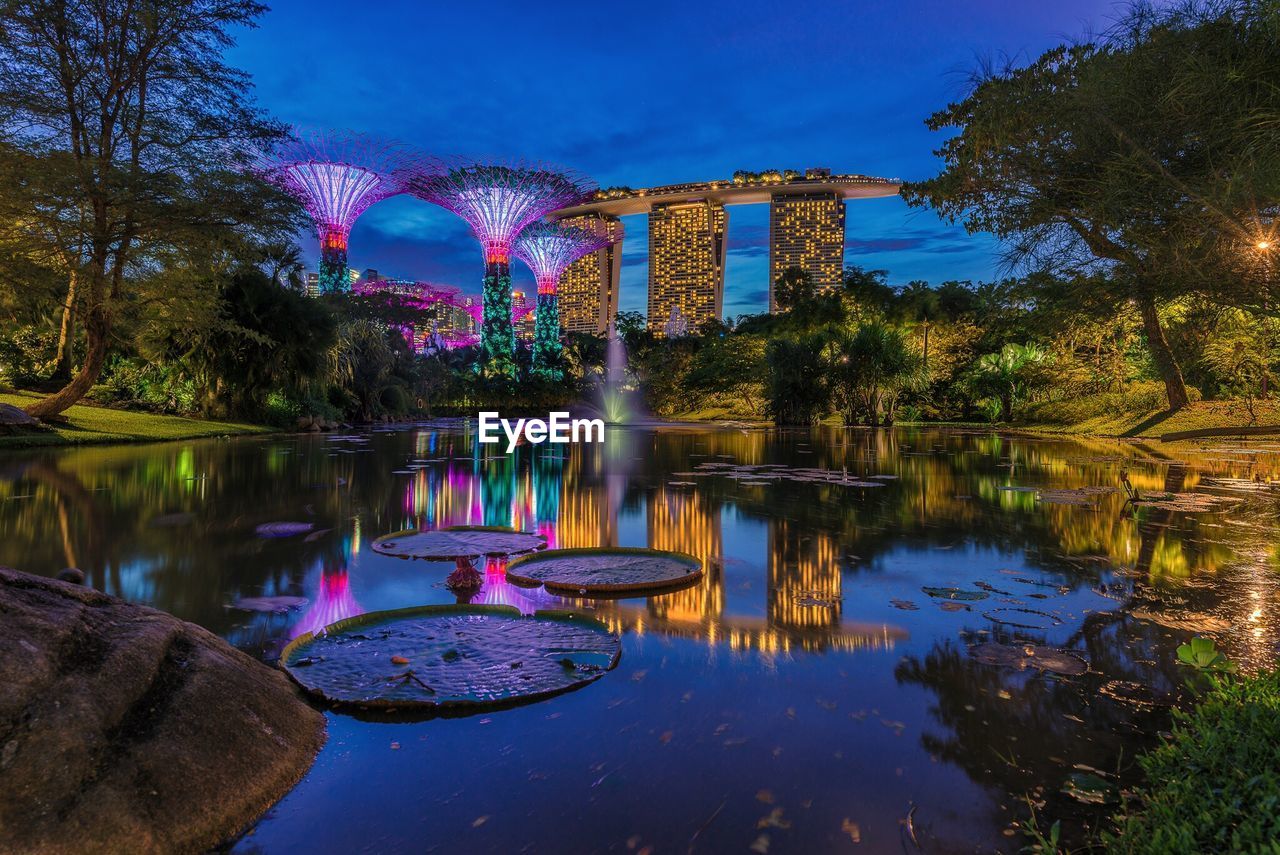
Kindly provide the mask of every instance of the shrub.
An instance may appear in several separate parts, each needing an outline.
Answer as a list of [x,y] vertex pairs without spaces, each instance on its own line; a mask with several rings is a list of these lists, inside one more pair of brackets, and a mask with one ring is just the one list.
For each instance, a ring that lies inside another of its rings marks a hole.
[[1117,832],[1103,838],[1110,853],[1143,853],[1280,852],[1280,671],[1249,678],[1216,680],[1202,702],[1190,713],[1176,712],[1172,739],[1139,760],[1148,782],[1137,794],[1138,808],[1119,819]]

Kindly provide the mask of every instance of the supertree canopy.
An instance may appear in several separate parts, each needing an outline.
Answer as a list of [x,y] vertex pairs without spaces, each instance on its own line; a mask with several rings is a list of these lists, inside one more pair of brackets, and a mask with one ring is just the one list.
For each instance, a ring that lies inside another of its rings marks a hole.
[[321,244],[319,283],[322,294],[348,290],[347,249],[349,233],[356,219],[371,205],[390,196],[405,192],[410,177],[430,170],[426,161],[402,145],[353,132],[329,131],[300,135],[276,151],[261,167],[264,175],[300,200],[314,220]]
[[552,223],[541,219],[528,225],[517,238],[514,250],[517,257],[526,263],[534,274],[537,285],[537,301],[532,359],[532,372],[547,380],[560,380],[559,358],[561,351],[557,287],[561,275],[576,260],[611,244],[612,240],[604,228],[594,228],[585,224]]
[[510,260],[515,239],[526,226],[551,212],[587,200],[595,187],[590,181],[572,172],[542,165],[519,162],[498,164],[462,162],[449,165],[437,172],[418,175],[412,182],[412,192],[455,213],[467,222],[482,245],[485,261],[481,339],[482,355],[486,373],[497,376],[515,376],[515,338],[511,320]]

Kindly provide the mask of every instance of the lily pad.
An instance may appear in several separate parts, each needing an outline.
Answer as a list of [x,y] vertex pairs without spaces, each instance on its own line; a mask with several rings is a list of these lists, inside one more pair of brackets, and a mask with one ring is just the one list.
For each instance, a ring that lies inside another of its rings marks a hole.
[[289,596],[262,596],[260,597],[246,597],[236,600],[231,607],[239,610],[278,614],[301,608],[307,605],[309,600],[303,597]]
[[286,538],[309,532],[315,527],[312,523],[296,522],[270,522],[256,526],[255,532],[259,537],[270,538]]
[[701,562],[695,557],[682,553],[639,548],[592,548],[554,550],[524,557],[508,565],[506,578],[514,584],[532,587],[543,585],[549,592],[570,594],[593,593],[618,593],[636,591],[653,591],[686,586],[701,578],[703,574]]
[[1024,669],[1029,667],[1069,676],[1077,676],[1088,672],[1088,663],[1075,653],[1050,647],[1034,645],[1001,644],[992,642],[977,645],[970,649],[970,654],[974,659],[983,664]]
[[616,666],[620,653],[620,639],[603,623],[568,612],[542,611],[526,617],[512,607],[443,605],[369,613],[332,624],[321,631],[302,635],[283,650],[279,665],[307,691],[339,707],[403,712],[472,711],[530,702],[588,685]]
[[930,587],[926,586],[921,589],[928,596],[946,600],[975,601],[987,599],[989,595],[986,591],[974,591],[953,587]]
[[983,613],[983,617],[998,623],[1010,626],[1027,629],[1047,629],[1061,625],[1063,621],[1059,618],[1049,613],[1033,609],[1011,607],[994,609]]
[[545,548],[546,538],[537,534],[506,527],[456,526],[424,532],[411,530],[394,533],[377,538],[371,546],[379,554],[408,559],[413,558],[428,560],[450,560],[458,558],[501,557],[524,554]]

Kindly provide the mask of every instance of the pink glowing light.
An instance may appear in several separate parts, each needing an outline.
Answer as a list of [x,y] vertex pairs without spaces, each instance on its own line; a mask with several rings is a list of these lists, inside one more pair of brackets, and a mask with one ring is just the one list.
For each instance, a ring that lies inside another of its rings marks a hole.
[[514,247],[515,255],[527,265],[534,274],[539,295],[557,293],[558,282],[562,274],[572,263],[580,258],[610,245],[614,242],[601,222],[600,228],[582,225],[536,221],[526,226],[516,239]]
[[482,245],[486,263],[508,263],[515,238],[526,226],[553,211],[586,201],[594,192],[594,184],[588,179],[565,169],[532,163],[475,163],[460,161],[415,176],[410,182],[410,192],[451,211],[467,222]]
[[350,229],[358,217],[373,204],[390,196],[405,192],[409,175],[421,175],[429,170],[429,161],[399,143],[380,140],[364,134],[340,131],[298,133],[295,139],[280,147],[258,167],[259,172],[301,201],[315,223],[322,240],[328,249],[345,249]]

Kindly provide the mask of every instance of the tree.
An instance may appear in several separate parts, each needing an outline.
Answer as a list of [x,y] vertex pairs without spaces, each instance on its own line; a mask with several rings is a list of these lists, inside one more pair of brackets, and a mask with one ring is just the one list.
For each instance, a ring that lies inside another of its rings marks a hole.
[[1066,276],[1069,281],[1106,284],[1112,302],[1128,302],[1138,310],[1151,357],[1164,383],[1171,410],[1189,403],[1186,385],[1161,320],[1161,307],[1188,294],[1206,294],[1226,303],[1276,304],[1271,277],[1242,277],[1236,269],[1242,246],[1255,244],[1264,211],[1280,202],[1280,137],[1274,133],[1274,118],[1280,110],[1280,7],[1271,0],[1196,0],[1159,11],[1141,4],[1109,34],[1092,43],[1054,48],[1026,67],[985,72],[967,98],[931,116],[929,128],[960,130],[938,150],[946,166],[936,178],[904,186],[903,195],[912,205],[932,205],[945,219],[963,221],[969,232],[988,231],[1005,240],[1011,261]]
[[830,375],[834,401],[841,411],[845,425],[864,423],[875,427],[893,422],[898,397],[904,390],[922,387],[928,378],[921,357],[909,344],[903,331],[878,322],[861,325],[852,335],[846,333],[834,340],[827,371]]
[[930,326],[942,314],[942,305],[938,291],[931,289],[927,281],[915,280],[904,286],[899,298],[904,307],[908,317],[921,325],[923,332],[923,349],[922,354],[923,368],[927,373],[928,367]]
[[773,304],[777,311],[786,311],[805,301],[811,300],[815,294],[815,290],[811,277],[802,267],[792,265],[783,269],[773,284]]
[[1049,362],[1048,352],[1033,344],[1006,344],[999,353],[985,354],[976,361],[970,376],[970,384],[978,395],[994,397],[1000,404],[1000,421],[1011,422],[1014,416],[1015,405],[1025,397],[1028,391],[1042,384],[1046,379],[1042,370]]
[[823,369],[824,335],[813,333],[794,338],[781,338],[770,340],[765,349],[765,360],[767,368],[766,387],[767,409],[777,425],[813,425],[826,409],[830,397]]
[[[99,376],[119,311],[136,296],[136,283],[153,269],[157,254],[198,243],[208,252],[202,263],[216,263],[218,247],[246,238],[244,224],[264,225],[272,212],[297,211],[234,169],[284,132],[281,126],[264,118],[250,100],[248,76],[222,62],[234,27],[251,26],[266,7],[252,0],[100,0],[4,0],[0,17],[0,130],[31,162],[17,193],[0,192],[0,201],[16,204],[18,211],[0,211],[0,219],[20,213],[40,223],[30,234],[58,235],[61,250],[77,253],[76,289],[82,312],[86,351],[79,372],[58,392],[27,409],[39,418],[56,415],[80,399]],[[286,233],[288,215],[270,227]]]
[[262,247],[262,261],[264,270],[271,281],[300,293],[305,288],[302,276],[304,265],[301,250],[294,242],[273,242]]

